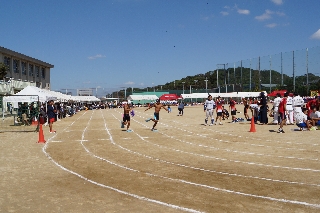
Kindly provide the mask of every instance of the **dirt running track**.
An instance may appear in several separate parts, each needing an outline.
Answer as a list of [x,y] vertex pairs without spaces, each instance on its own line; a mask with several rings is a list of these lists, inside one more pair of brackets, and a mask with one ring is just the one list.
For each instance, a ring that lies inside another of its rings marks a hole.
[[320,166],[319,162],[320,142],[320,131],[300,132],[290,130],[296,126],[284,126],[285,134],[276,134],[277,125],[255,125],[257,132],[249,133],[250,123],[246,122],[233,124],[227,119],[223,125],[211,126],[203,126],[204,116],[203,107],[186,107],[184,116],[177,116],[177,109],[173,107],[171,114],[161,110],[158,132],[151,132],[152,121],[148,123],[144,121],[153,115],[153,111],[144,112],[144,108],[136,108],[131,127],[133,132],[129,133],[120,128],[122,109],[88,111],[79,113],[54,124],[57,134],[48,134],[48,127],[43,127],[47,144],[37,144],[38,134],[31,132],[11,132],[7,131],[0,133],[0,151],[1,155],[0,168],[1,175],[0,188],[0,212],[154,212],[316,212],[320,212]]

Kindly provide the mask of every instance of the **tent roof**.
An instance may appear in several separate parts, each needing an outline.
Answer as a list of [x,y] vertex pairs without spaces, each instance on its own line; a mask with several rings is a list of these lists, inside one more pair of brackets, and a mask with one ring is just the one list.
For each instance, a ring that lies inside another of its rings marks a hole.
[[268,95],[268,96],[272,96],[272,97],[277,95],[277,93],[280,93],[281,96],[285,95],[283,94],[287,92],[287,90],[276,90],[274,91],[269,94]]
[[159,98],[155,95],[131,95],[129,96],[128,96],[127,100],[155,100]]
[[96,102],[101,100],[94,96],[71,96],[71,100],[81,102]]
[[49,93],[45,90],[41,89],[37,87],[32,86],[28,86],[24,88],[24,89],[12,96],[6,97],[5,96],[4,101],[9,102],[31,102],[38,101],[38,96],[40,102],[45,102],[51,100],[57,100],[57,96]]
[[175,94],[163,94],[162,97],[161,95],[159,99],[162,100],[175,100],[179,99],[179,96]]
[[[233,92],[229,93],[209,93],[213,98],[217,97],[219,96],[224,98],[233,97],[259,97],[259,96],[261,92]],[[191,94],[182,94],[180,95],[184,98],[182,99],[190,99],[203,98],[203,99],[208,97],[208,93],[193,93]],[[266,91],[262,91],[266,94],[268,93]]]

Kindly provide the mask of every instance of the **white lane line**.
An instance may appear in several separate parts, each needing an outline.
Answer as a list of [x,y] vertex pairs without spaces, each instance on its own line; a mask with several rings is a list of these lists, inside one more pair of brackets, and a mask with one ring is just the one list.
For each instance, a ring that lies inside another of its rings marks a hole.
[[[313,204],[302,201],[300,201],[284,199],[275,198],[267,196],[255,195],[253,194],[240,192],[226,189],[219,188],[217,187],[200,184],[180,179],[176,179],[164,176],[161,176],[150,173],[145,173],[151,176],[165,178],[163,179],[168,179],[174,181],[176,181],[188,184],[211,189],[224,192],[236,194],[246,196],[252,197],[265,199],[279,202],[296,204],[308,206],[316,208],[320,208],[320,204]],[[111,134],[107,127],[104,116],[102,115],[103,118],[105,123],[105,129],[109,135],[111,143],[116,145],[116,144],[113,139]],[[85,148],[87,152],[96,157],[107,162],[111,162],[113,164],[115,164],[115,163],[95,155]],[[118,166],[122,168],[127,169],[134,172],[142,172],[137,170],[116,164]],[[134,134],[136,134],[141,138],[137,133]],[[181,165],[184,166],[186,165]]]
[[[320,172],[320,170],[318,169],[307,168],[295,167],[283,166],[268,164],[258,163],[245,161],[226,159],[228,158],[223,158],[201,154],[189,152],[184,151],[175,149],[165,146],[148,142],[149,143],[155,146],[167,149],[178,152],[191,155],[198,156],[202,157],[216,160],[225,161],[236,163],[259,166],[263,167],[276,168],[284,169],[301,171]],[[170,136],[162,132],[159,133],[170,138],[175,138],[172,136]],[[145,125],[135,119],[133,119],[133,120],[142,125]]]
[[[145,157],[146,158],[154,160],[171,165],[173,165],[181,167],[190,168],[196,170],[213,173],[231,176],[234,176],[244,178],[249,178],[261,180],[266,181],[278,182],[290,184],[294,184],[303,185],[320,187],[320,184],[313,184],[300,182],[284,180],[273,179],[269,178],[254,176],[250,176],[233,173],[224,172],[212,170],[196,167],[191,166],[183,165],[176,163],[164,160],[158,158],[154,158],[150,156],[128,149],[118,144],[110,142],[113,144],[117,146],[122,149],[134,154]],[[149,141],[145,140],[144,139],[143,137],[136,133],[136,135],[142,139],[142,140],[147,142],[147,143],[151,143]],[[240,161],[236,161],[234,162],[241,163],[241,161]],[[161,144],[156,146],[160,146],[161,148]]]
[[[53,159],[46,151],[46,149],[48,145],[51,141],[57,134],[54,135],[54,136],[49,139],[42,149],[43,152],[48,158],[50,160],[56,165],[61,168],[61,169],[70,173],[77,176],[82,179],[98,186],[112,190],[117,192],[123,194],[133,197],[140,200],[143,200],[161,205],[180,210],[193,213],[201,213],[203,212],[192,209],[179,206],[171,204],[156,200],[141,196],[134,194],[109,186],[96,182],[81,175],[75,172],[64,167]],[[82,117],[85,113],[81,116],[71,124],[64,129],[66,129],[73,125],[80,117]],[[87,127],[83,130],[83,137],[84,135],[85,130],[86,132]],[[112,140],[111,134],[109,140]],[[91,117],[89,121],[91,120],[92,116],[91,114]],[[83,146],[82,142],[81,143]]]
[[[220,148],[212,146],[209,146],[203,145],[203,147],[209,148],[211,149],[220,150],[242,154],[247,154],[261,156],[271,157],[275,157],[285,159],[294,159],[299,160],[319,161],[319,158],[305,158],[290,156],[276,156],[268,154],[255,153],[253,152],[249,153],[244,151],[238,151],[230,149]],[[301,149],[282,147],[277,147],[269,146],[258,144],[252,144],[244,142],[232,142],[230,143],[236,143],[247,144],[251,146],[261,147],[274,148],[280,149],[280,148],[288,150],[295,150],[304,151],[307,149]],[[223,143],[229,143],[231,142],[230,141],[220,139],[216,139],[214,138],[212,139]],[[182,129],[178,127],[172,126],[166,125],[168,124],[162,124],[168,127],[175,128],[182,131],[187,131],[184,129]],[[183,140],[177,139],[174,140],[180,141],[184,143],[195,145],[197,145],[190,142],[187,142]],[[188,131],[189,133],[198,135],[202,137],[206,137],[205,134],[201,134],[203,135],[198,134]],[[229,134],[227,133],[222,133],[218,131],[216,131],[216,133],[223,134]],[[191,135],[185,135],[188,136],[193,136]],[[139,123],[141,122],[135,121]],[[173,136],[169,136],[167,137],[171,137]],[[318,150],[314,150],[312,151],[316,151]]]

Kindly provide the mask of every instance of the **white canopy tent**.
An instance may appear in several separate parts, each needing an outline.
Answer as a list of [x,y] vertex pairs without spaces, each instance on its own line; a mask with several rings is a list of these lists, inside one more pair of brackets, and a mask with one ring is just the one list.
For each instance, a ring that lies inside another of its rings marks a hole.
[[156,99],[160,99],[155,95],[131,95],[129,96],[128,96],[127,100],[132,101],[133,104],[145,104],[149,102],[155,101]]
[[[12,96],[4,97],[4,102],[32,102],[36,101],[45,102],[51,100],[57,100],[57,96],[49,93],[45,90],[41,89],[37,87],[31,86],[27,86],[27,87]],[[39,96],[39,100],[38,98]]]
[[49,90],[44,90],[53,96],[56,96],[57,97],[57,101],[62,102],[69,102],[67,101],[71,100],[71,95],[67,95],[60,92],[53,91]]
[[129,95],[127,99],[132,101],[145,100],[155,100],[159,98],[155,95]]
[[71,100],[79,102],[97,102],[101,100],[94,96],[71,96]]
[[[230,93],[209,93],[213,98],[215,98],[219,96],[223,98],[227,98],[234,97],[232,98],[240,97],[238,98],[245,97],[259,97],[261,92],[234,92]],[[201,98],[203,99],[208,97],[208,93],[193,93],[191,94],[182,94],[180,95],[184,98],[182,99],[197,99],[197,98],[201,99]],[[267,97],[267,92],[265,91],[263,91],[265,94]]]

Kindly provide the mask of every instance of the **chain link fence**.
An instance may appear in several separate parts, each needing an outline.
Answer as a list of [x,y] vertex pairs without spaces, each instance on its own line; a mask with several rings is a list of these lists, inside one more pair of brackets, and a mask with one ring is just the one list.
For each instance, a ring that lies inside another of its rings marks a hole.
[[[216,90],[226,87],[228,88],[228,92],[235,91],[265,91],[269,92],[280,89],[284,89],[297,92],[303,95],[310,95],[311,90],[320,90],[320,47],[314,47],[301,50],[280,53],[271,55],[248,59],[222,64],[217,64],[217,70],[212,73],[217,75],[216,79]],[[231,87],[228,85],[236,85]]]

